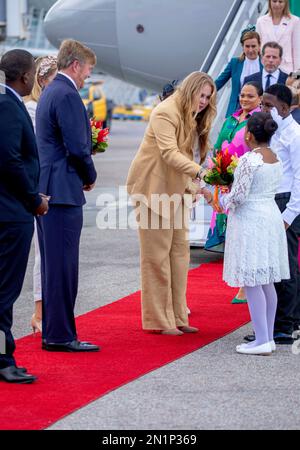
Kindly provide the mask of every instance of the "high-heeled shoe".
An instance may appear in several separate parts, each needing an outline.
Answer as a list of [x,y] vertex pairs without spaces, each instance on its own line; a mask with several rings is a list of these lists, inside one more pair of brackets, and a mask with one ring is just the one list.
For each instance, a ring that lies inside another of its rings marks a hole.
[[178,336],[183,335],[183,332],[176,328],[177,329],[171,329],[161,330],[161,332],[160,333],[164,335],[173,335]]
[[31,326],[34,333],[38,332],[42,332],[42,320],[38,320],[36,317],[35,312],[32,316],[31,321]]
[[187,326],[182,326],[177,328],[184,333],[195,333],[199,331],[199,329],[195,327]]

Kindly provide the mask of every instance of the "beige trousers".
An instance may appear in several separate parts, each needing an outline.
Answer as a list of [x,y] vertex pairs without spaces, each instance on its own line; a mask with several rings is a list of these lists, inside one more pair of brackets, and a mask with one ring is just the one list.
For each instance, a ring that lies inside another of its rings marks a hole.
[[188,325],[188,320],[186,298],[187,276],[189,267],[190,253],[188,235],[188,231],[183,224],[181,229],[175,229],[178,217],[189,213],[186,207],[180,207],[175,214],[173,220],[171,220],[168,229],[162,229],[162,217],[157,215],[147,207],[148,219],[152,218],[156,224],[159,223],[159,229],[143,229],[139,227],[140,251],[141,273],[142,308],[142,321],[143,329],[148,330],[158,330],[173,329],[179,326],[184,326]]

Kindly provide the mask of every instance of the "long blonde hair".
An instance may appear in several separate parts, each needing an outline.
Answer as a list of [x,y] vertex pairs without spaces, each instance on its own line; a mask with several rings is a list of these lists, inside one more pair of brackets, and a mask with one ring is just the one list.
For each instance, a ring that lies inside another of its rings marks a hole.
[[[39,82],[39,79],[42,78],[46,81],[57,69],[57,60],[53,57],[44,56],[42,57],[38,57],[35,62],[36,64],[36,71],[34,85],[31,94],[24,98],[24,102],[26,103],[30,101],[38,102],[40,98],[42,92],[42,88]],[[43,67],[43,63],[45,63],[46,68]]]
[[[290,17],[291,15],[289,3],[289,0],[285,0],[285,7],[283,11],[283,17]],[[271,0],[268,0],[268,12],[271,16],[273,19],[273,12],[271,6]]]
[[[178,98],[182,116],[187,137],[184,143],[184,147],[191,150],[194,146],[195,138],[198,137],[199,146],[201,158],[201,163],[205,160],[209,147],[209,134],[211,130],[212,124],[217,112],[216,107],[216,87],[212,78],[204,72],[193,72],[185,78],[177,89],[175,94]],[[210,98],[208,106],[202,111],[196,115],[194,109],[195,96],[198,95],[201,90],[208,83],[212,89],[212,94]]]

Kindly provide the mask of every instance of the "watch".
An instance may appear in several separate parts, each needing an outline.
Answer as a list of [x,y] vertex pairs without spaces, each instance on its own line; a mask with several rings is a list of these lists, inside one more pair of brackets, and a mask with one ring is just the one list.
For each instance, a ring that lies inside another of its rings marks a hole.
[[206,169],[201,168],[199,172],[197,173],[196,178],[197,179],[201,180],[201,173]]

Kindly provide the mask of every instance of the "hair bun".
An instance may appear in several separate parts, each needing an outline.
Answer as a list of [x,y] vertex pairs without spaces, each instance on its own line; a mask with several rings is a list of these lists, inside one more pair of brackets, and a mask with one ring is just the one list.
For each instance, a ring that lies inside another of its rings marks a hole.
[[269,134],[270,135],[274,134],[278,127],[277,123],[271,118],[270,118],[266,120],[264,124],[264,128],[265,132]]

